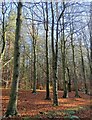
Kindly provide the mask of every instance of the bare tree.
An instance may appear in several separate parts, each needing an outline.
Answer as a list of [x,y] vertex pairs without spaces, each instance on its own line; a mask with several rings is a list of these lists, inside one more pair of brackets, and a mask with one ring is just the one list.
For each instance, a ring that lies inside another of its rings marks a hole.
[[19,58],[20,54],[19,47],[20,34],[21,26],[21,22],[22,8],[22,3],[20,0],[18,3],[17,12],[16,27],[15,41],[14,52],[14,65],[13,74],[13,78],[11,88],[10,98],[9,101],[6,113],[5,112],[5,117],[16,115],[18,114],[17,107],[18,93],[18,88],[19,78],[18,80],[19,74]]
[[[0,53],[1,51],[0,56],[0,68],[1,72],[0,70],[0,76],[2,76],[2,71],[3,59],[5,51],[5,12],[4,5],[5,7],[5,2],[2,2],[2,47]],[[0,85],[2,85],[2,80],[1,82],[0,80]],[[6,81],[3,81],[5,83],[6,85]]]
[[53,76],[53,104],[56,106],[58,106],[58,94],[57,81],[57,62],[56,64],[57,59],[56,54],[54,48],[54,15],[53,4],[51,1],[51,5],[52,19],[52,23],[51,34],[52,48],[52,62]]
[[[58,29],[60,20],[63,15],[63,14],[65,10],[65,6],[64,4],[63,9],[59,16],[57,15],[59,17],[57,18],[56,27],[56,41],[54,45],[54,14],[53,5],[51,1],[51,5],[52,19],[52,29],[51,33],[52,47],[52,61],[53,75],[53,103],[54,105],[58,105],[58,92],[57,88],[58,90],[57,85],[57,70],[58,56]],[[57,10],[57,14],[58,14],[58,8],[56,5],[57,9],[56,12]]]
[[[66,72],[66,47],[65,42],[66,44],[65,36],[65,32],[64,34],[65,29],[64,18],[64,12],[62,15],[62,24],[63,27],[62,30],[63,28],[62,37],[61,45],[62,43],[61,47],[62,45],[61,49],[62,57],[62,62],[63,76],[63,85],[64,91],[63,98],[69,97],[68,96],[68,91],[67,86],[67,82],[65,78]],[[63,1],[63,9],[65,9],[65,3]]]
[[78,81],[76,71],[75,56],[75,52],[73,38],[73,34],[71,30],[71,41],[72,53],[73,64],[73,68],[74,80],[75,93],[75,97],[79,97],[78,90]]
[[86,82],[85,69],[84,60],[82,47],[81,39],[79,40],[80,48],[81,60],[82,68],[83,76],[85,89],[85,92],[87,95],[88,91]]
[[48,100],[52,99],[50,97],[50,92],[49,88],[50,84],[49,75],[49,68],[48,55],[48,2],[45,3],[46,7],[46,19],[45,16],[45,12],[43,7],[43,11],[44,23],[44,27],[46,34],[46,99]]
[[92,83],[92,1],[90,4],[90,17],[89,26],[90,38],[90,91],[91,93],[90,94],[92,95],[92,87],[91,89]]
[[33,79],[34,77],[33,84],[33,89],[32,93],[36,93],[36,45],[35,32],[35,28],[33,18],[33,12],[32,15],[32,34],[33,44],[33,48],[34,60],[33,65],[34,63],[34,76]]
[[5,9],[4,8],[5,4],[6,3],[2,2],[2,14],[3,18],[2,23],[2,38],[3,44],[0,56],[0,58],[2,58],[4,53],[5,45]]

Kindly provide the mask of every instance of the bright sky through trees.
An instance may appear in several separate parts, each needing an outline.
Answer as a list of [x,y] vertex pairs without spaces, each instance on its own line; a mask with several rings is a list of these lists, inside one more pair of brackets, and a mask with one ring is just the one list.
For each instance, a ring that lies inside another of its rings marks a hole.
[[[42,2],[40,1],[44,2],[47,1],[52,2],[50,1],[57,2],[62,2],[64,0],[21,0],[23,2]],[[65,0],[67,2],[91,2],[91,0]],[[0,2],[4,2],[2,1],[7,2],[18,2],[19,0],[0,0]]]

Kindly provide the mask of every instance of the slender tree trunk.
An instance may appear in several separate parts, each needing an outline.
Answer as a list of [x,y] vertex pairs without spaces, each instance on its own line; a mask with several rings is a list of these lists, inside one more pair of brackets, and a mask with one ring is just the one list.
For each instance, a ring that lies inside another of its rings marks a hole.
[[[2,2],[2,19],[3,17],[2,24],[2,39],[3,43],[2,44],[2,48],[0,52],[1,52],[0,55],[0,69],[1,71],[0,72],[0,76],[2,80],[3,74],[3,67],[2,69],[3,63],[3,59],[5,51],[5,17],[4,6],[4,2]],[[0,81],[0,86],[2,86],[3,81]]]
[[48,56],[48,31],[46,29],[46,81],[47,79],[46,86],[46,99],[50,100],[50,92],[49,88],[50,84],[49,75],[49,69]]
[[[85,46],[87,51],[87,58],[88,58],[88,62],[89,62],[89,68],[90,68],[90,80],[92,79],[92,69],[91,69],[91,66],[92,64],[91,64],[91,57],[90,56],[91,56],[90,51],[87,43],[87,39],[86,36],[83,31],[82,31],[83,32],[83,40],[86,41],[84,42],[85,43]],[[90,39],[91,39],[91,34],[90,31],[91,31],[91,29],[90,26],[92,26],[92,25],[87,26],[89,27]],[[91,46],[91,43],[90,43],[90,46]],[[90,47],[90,48],[92,48]],[[90,81],[91,82],[91,81]],[[91,89],[90,90],[91,90]]]
[[76,71],[75,58],[75,54],[73,41],[73,34],[71,32],[71,43],[72,51],[73,63],[73,69],[74,77],[74,81],[75,93],[75,97],[79,97],[78,90],[78,82],[77,78]]
[[36,50],[35,52],[36,42],[34,38],[33,39],[33,43],[34,55],[34,64],[33,62],[34,66],[34,76],[33,79],[34,77],[33,85],[33,89],[32,93],[36,93]]
[[33,62],[34,66],[33,64],[34,68],[34,76],[33,79],[34,77],[33,84],[33,89],[32,93],[34,93],[35,95],[36,91],[36,81],[37,83],[36,78],[36,44],[35,35],[35,31],[33,19],[33,14],[32,17],[32,26],[33,34],[32,32],[33,36],[32,34],[33,42],[33,48],[34,60],[34,64]]
[[65,53],[66,55],[65,50],[65,41],[66,43],[65,39],[64,28],[64,15],[63,13],[62,17],[63,31],[63,38],[62,45],[63,43],[62,48],[62,61],[63,75],[63,83],[64,91],[63,98],[67,98],[68,96],[67,82],[65,78],[66,72],[65,68],[66,70],[66,61],[65,63],[66,59],[66,56]]
[[92,95],[92,1],[90,4],[90,27],[89,25],[90,31],[90,95]]
[[67,67],[68,79],[69,79],[68,82],[68,91],[71,92],[71,80],[70,71],[68,67],[67,65]]
[[19,47],[19,43],[20,35],[21,25],[21,21],[22,7],[22,3],[20,2],[18,2],[17,14],[16,25],[16,31],[15,38],[15,42],[14,46],[15,44],[14,49],[14,64],[13,75],[13,79],[11,89],[10,97],[6,113],[5,114],[6,117],[16,115],[18,114],[17,107],[18,93],[18,88],[19,78],[18,80],[19,72],[19,54],[20,56]]
[[72,25],[70,25],[70,29],[71,37],[71,43],[72,53],[73,67],[74,81],[75,93],[75,97],[80,97],[78,93],[78,81],[76,71],[75,57],[75,51],[73,39],[73,18],[72,20]]
[[45,17],[45,13],[44,8],[43,6],[43,11],[44,23],[44,27],[46,34],[46,98],[44,99],[49,100],[51,100],[50,95],[50,91],[49,86],[50,86],[49,73],[49,68],[48,55],[48,2],[44,3],[46,4],[46,19]]
[[62,24],[63,28],[61,29],[63,29],[62,34],[61,49],[62,59],[62,65],[63,79],[63,87],[64,93],[63,94],[63,98],[67,98],[68,97],[68,93],[67,82],[65,78],[66,72],[66,52],[65,47],[66,47],[65,43],[66,43],[65,39],[65,35],[64,31],[65,27],[64,22],[64,14],[65,4],[63,1],[63,5],[62,18]]
[[54,106],[58,106],[58,94],[57,81],[57,70],[56,61],[57,57],[56,59],[56,54],[54,50],[54,16],[53,5],[51,1],[51,5],[52,19],[52,27],[51,30],[52,28],[51,33],[52,49],[52,62],[53,76],[53,104]]
[[80,42],[80,46],[81,58],[82,69],[84,82],[85,90],[86,95],[88,92],[86,81],[85,71],[84,58],[83,57],[82,46],[81,39]]
[[2,2],[2,14],[3,18],[2,25],[2,38],[3,44],[0,56],[1,60],[3,59],[5,47],[5,15],[4,6],[4,2]]

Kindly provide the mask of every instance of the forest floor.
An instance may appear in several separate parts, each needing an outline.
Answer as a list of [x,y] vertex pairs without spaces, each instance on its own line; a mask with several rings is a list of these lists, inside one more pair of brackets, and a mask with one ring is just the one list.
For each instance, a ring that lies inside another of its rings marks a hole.
[[[37,90],[37,93],[35,94],[33,94],[31,90],[23,91],[25,90],[21,90],[19,91],[18,104],[18,110],[20,114],[20,116],[16,117],[8,118],[4,118],[1,120],[31,120],[36,119],[47,120],[52,119],[56,120],[57,119],[61,120],[66,119],[72,120],[73,117],[74,118],[78,119],[91,120],[92,118],[92,97],[91,97],[88,95],[83,94],[85,93],[79,92],[79,94],[81,98],[74,98],[75,92],[73,92],[69,93],[69,98],[62,98],[63,93],[64,92],[60,91],[58,93],[59,106],[53,106],[53,96],[51,91],[50,94],[51,100],[45,100],[45,90]],[[10,90],[8,89],[3,89],[2,92],[2,114],[4,115],[5,112],[7,107],[7,104],[9,100],[9,96]],[[1,96],[0,98],[1,100]],[[70,117],[71,119],[69,119]]]

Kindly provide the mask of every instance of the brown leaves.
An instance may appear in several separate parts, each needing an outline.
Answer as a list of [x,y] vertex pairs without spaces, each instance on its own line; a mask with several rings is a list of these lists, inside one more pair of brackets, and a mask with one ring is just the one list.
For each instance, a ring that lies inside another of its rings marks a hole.
[[[81,98],[74,98],[75,93],[73,92],[69,93],[69,98],[63,99],[65,98],[60,97],[63,95],[63,92],[59,91],[58,94],[59,92],[59,106],[56,107],[52,106],[52,100],[48,101],[50,100],[45,100],[45,90],[39,90],[38,89],[37,94],[32,94],[32,90],[28,91],[21,90],[20,92],[19,90],[18,105],[18,110],[20,114],[22,117],[25,116],[31,116],[31,117],[36,115],[40,113],[51,111],[65,110],[70,109],[72,109],[79,108],[75,110],[79,110],[80,107],[83,106],[82,108],[86,106],[90,106],[90,96],[86,95],[82,93],[80,93]],[[5,113],[7,106],[7,102],[8,104],[10,90],[6,90],[4,88],[2,91],[2,99],[3,105],[2,103],[3,110],[3,114]],[[81,113],[80,112],[76,114],[80,115],[78,116],[83,116],[83,115],[80,114],[85,114],[84,116],[88,116],[87,115],[89,116],[90,112],[86,110],[87,114],[85,112],[85,111]],[[50,95],[51,97],[53,99],[52,95],[52,91]],[[65,115],[63,114],[62,114],[63,116]]]

